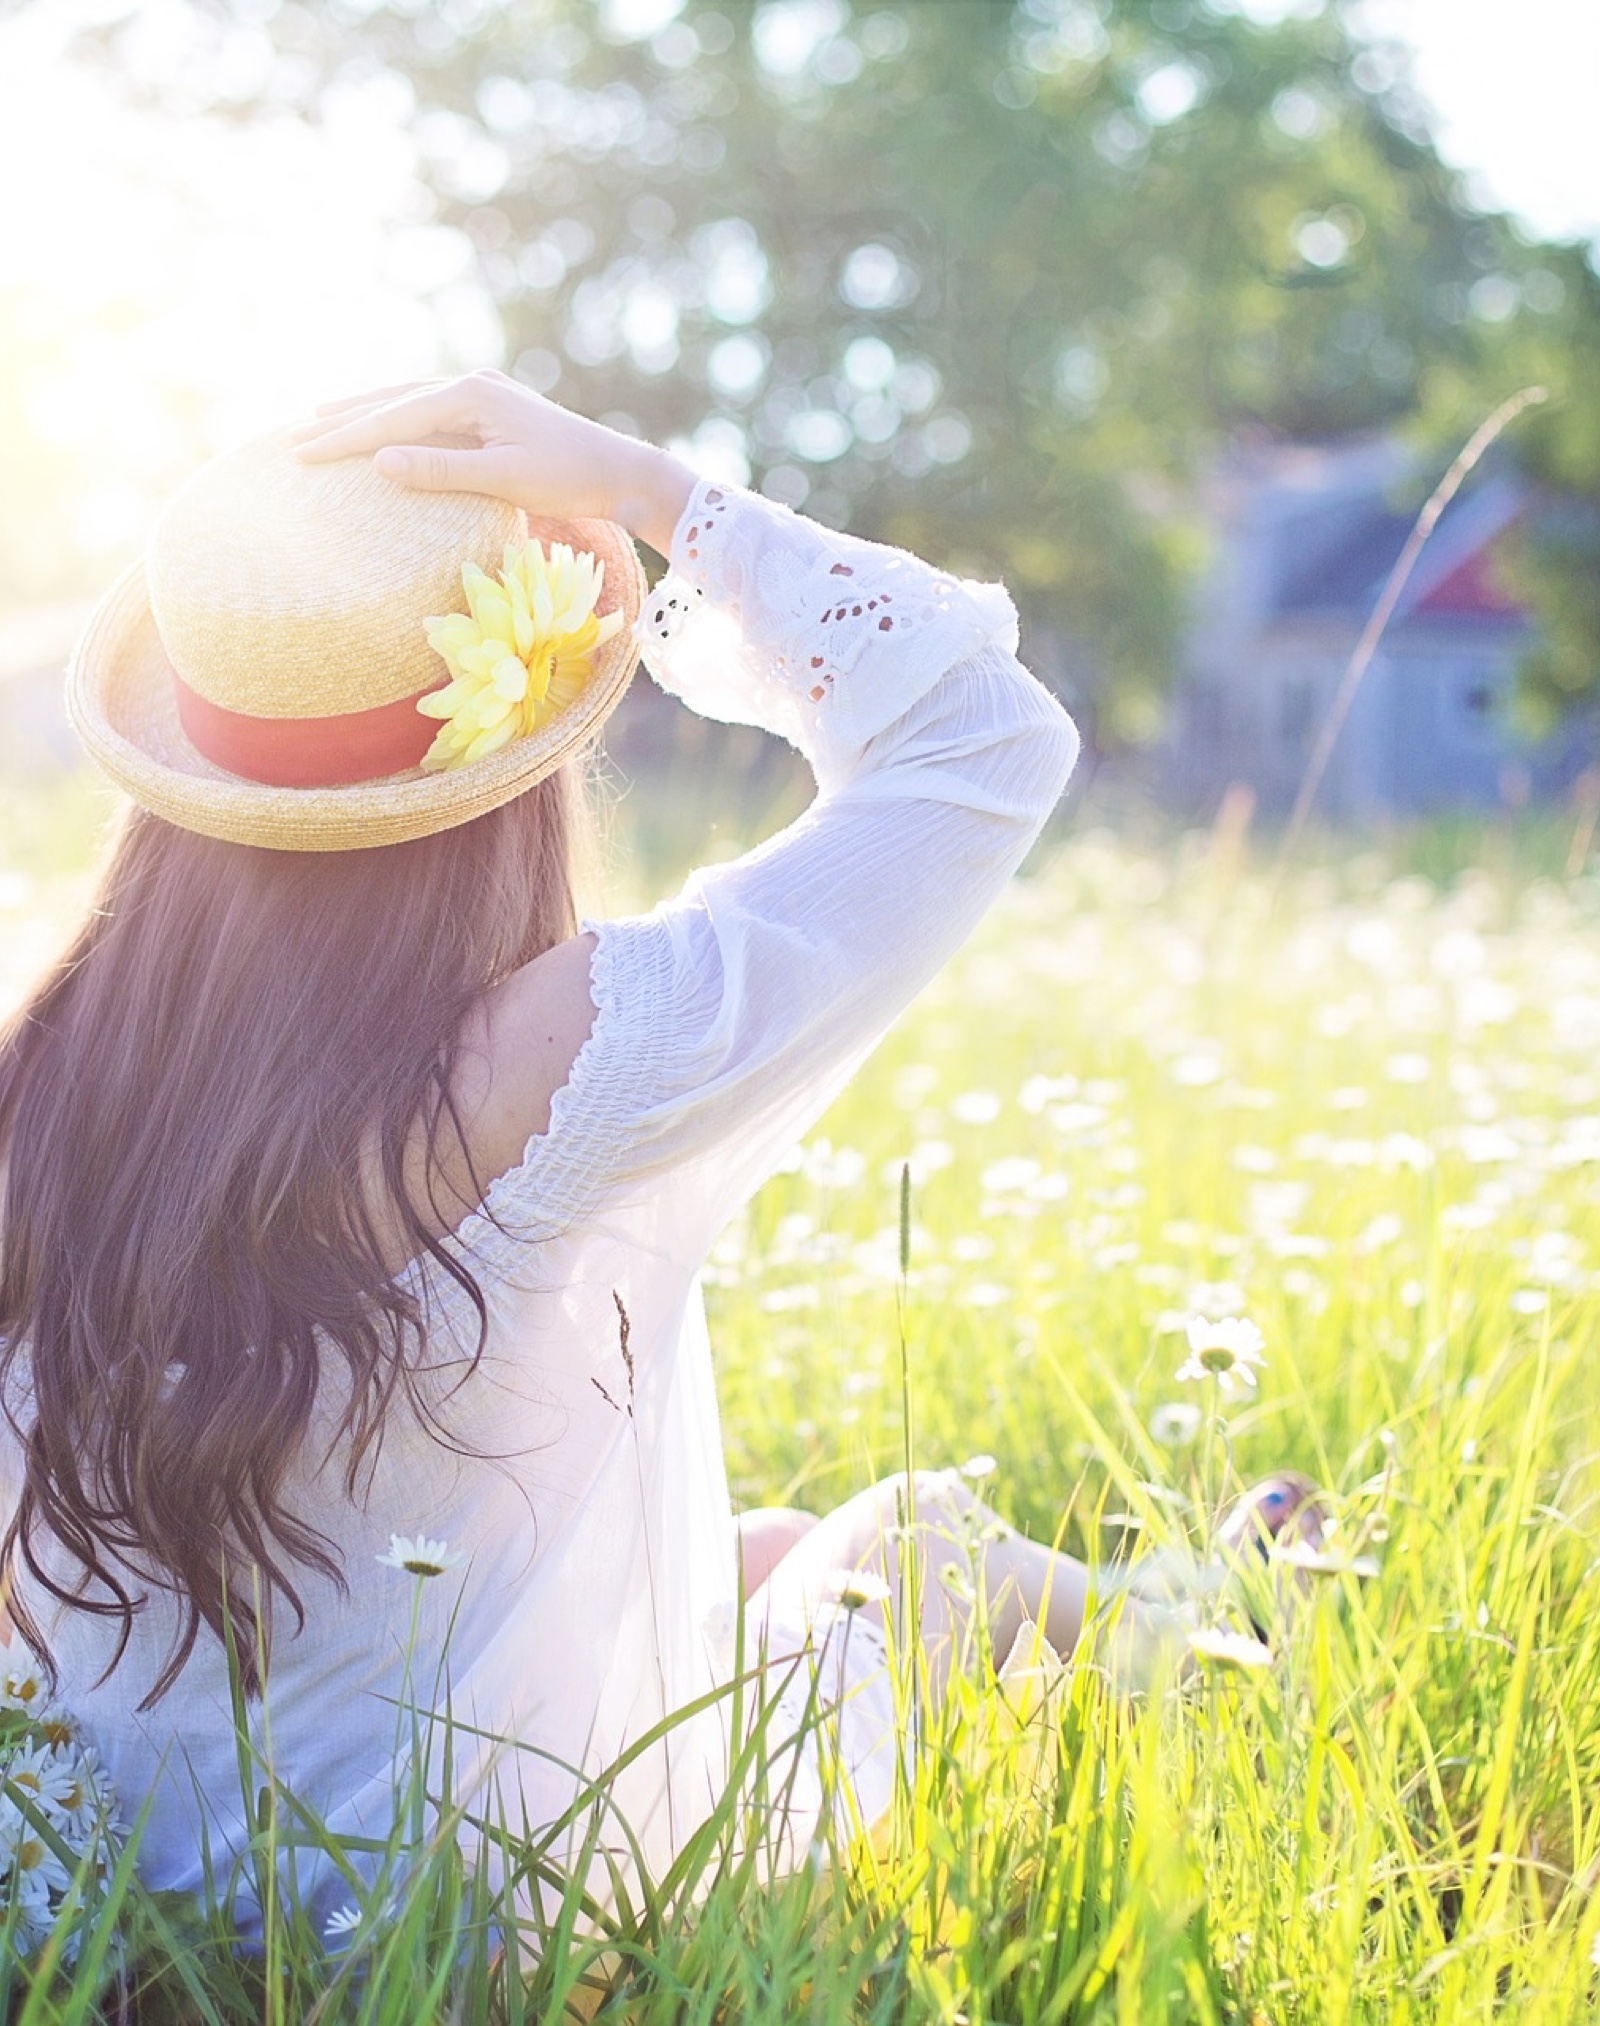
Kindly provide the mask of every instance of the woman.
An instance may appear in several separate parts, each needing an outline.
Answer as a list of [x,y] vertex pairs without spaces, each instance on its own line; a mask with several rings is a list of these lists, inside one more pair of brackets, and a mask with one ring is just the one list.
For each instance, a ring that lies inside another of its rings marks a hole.
[[[152,1886],[219,1889],[247,1836],[230,1669],[261,1766],[338,1835],[384,1835],[407,1757],[393,1714],[412,1683],[447,1684],[452,1716],[516,1752],[456,1743],[458,1790],[493,1775],[503,1807],[540,1826],[662,1717],[725,1681],[740,1571],[770,1656],[833,1651],[844,1754],[865,1814],[887,1800],[896,1747],[872,1605],[833,1647],[839,1569],[896,1577],[894,1538],[928,1541],[969,1526],[971,1497],[946,1475],[915,1483],[916,1532],[891,1534],[898,1485],[828,1513],[731,1519],[697,1273],[715,1236],[1009,880],[1061,791],[1078,746],[1069,719],[1015,660],[1016,618],[1004,593],[820,527],[488,374],[361,397],[208,468],[168,508],[146,566],[109,594],[74,663],[71,706],[89,749],[134,798],[88,921],[0,1041],[0,1150],[7,1163],[0,1284],[13,1618],[104,1756],[127,1814],[146,1811],[141,1868]],[[817,801],[787,832],[640,919],[578,924],[568,881],[577,758],[623,690],[640,637],[657,678],[693,708],[790,738],[816,771]],[[715,1794],[725,1728],[716,1712],[682,1723],[609,1782],[608,1804],[659,1864]],[[1086,1571],[996,1525],[982,1547],[998,1647],[1031,1616],[1064,1653],[1081,1631]],[[931,1576],[917,1586],[932,1666],[947,1665],[966,1607]],[[661,552],[671,570],[635,625],[642,587],[628,536]],[[314,1864],[294,1882],[319,1916],[349,1888]],[[1118,1636],[1132,1646],[1161,1636],[1162,1614],[1131,1606]],[[530,562],[524,518],[605,566],[542,548]],[[452,1570],[413,1587],[380,1559]]]

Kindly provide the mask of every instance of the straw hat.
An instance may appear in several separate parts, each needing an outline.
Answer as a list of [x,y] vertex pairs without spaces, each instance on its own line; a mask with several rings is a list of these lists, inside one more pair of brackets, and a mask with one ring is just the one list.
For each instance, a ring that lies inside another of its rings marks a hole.
[[[229,841],[288,850],[340,851],[394,843],[453,827],[503,804],[561,766],[596,733],[624,692],[639,655],[634,630],[645,584],[627,532],[606,520],[540,521],[485,495],[416,491],[382,479],[367,458],[311,465],[294,457],[287,432],[277,431],[207,465],[172,499],[156,526],[147,560],[126,571],[97,606],[68,670],[68,710],[89,753],[136,802],[175,825]],[[463,565],[497,571],[506,545],[532,538],[588,551],[605,566],[597,613],[622,612],[624,626],[594,651],[592,672],[577,698],[547,722],[487,756],[436,773],[418,764],[439,726],[415,704],[451,678],[424,630],[428,617],[464,611]]]

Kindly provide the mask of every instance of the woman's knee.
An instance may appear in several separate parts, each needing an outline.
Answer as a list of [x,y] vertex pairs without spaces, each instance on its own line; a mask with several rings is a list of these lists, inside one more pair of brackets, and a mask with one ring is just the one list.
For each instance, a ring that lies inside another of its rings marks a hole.
[[957,1471],[918,1469],[908,1474],[902,1471],[882,1478],[861,1496],[877,1519],[882,1536],[889,1540],[901,1539],[907,1526],[919,1532],[959,1538],[966,1530],[979,1501]]
[[894,1580],[899,1568],[901,1546],[909,1539],[916,1541],[922,1560],[940,1565],[950,1559],[950,1543],[967,1539],[982,1508],[958,1472],[923,1470],[887,1476],[830,1511],[813,1531],[773,1572],[779,1585],[803,1585],[820,1597],[841,1570],[872,1570]]
[[818,1523],[815,1515],[793,1508],[757,1508],[736,1516],[735,1531],[743,1594],[748,1596],[769,1578],[776,1567]]

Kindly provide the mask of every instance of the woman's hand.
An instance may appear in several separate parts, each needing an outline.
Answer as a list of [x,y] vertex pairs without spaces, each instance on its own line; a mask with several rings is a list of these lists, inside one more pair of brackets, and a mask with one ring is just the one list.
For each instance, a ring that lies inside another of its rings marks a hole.
[[[387,388],[318,407],[316,418],[294,431],[298,456],[313,462],[373,453],[381,475],[420,489],[473,491],[507,500],[534,515],[560,519],[603,518],[615,521],[665,556],[696,474],[667,453],[565,409],[492,369],[449,381],[426,381]],[[429,438],[468,438],[467,447],[448,447]]]

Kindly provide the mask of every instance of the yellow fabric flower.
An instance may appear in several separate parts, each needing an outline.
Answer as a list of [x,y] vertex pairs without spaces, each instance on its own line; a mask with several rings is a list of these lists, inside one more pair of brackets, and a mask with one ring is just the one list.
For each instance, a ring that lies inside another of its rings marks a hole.
[[419,713],[445,721],[421,763],[425,770],[438,771],[468,764],[533,731],[575,700],[591,676],[595,651],[623,627],[621,612],[598,616],[594,610],[603,586],[604,564],[561,543],[552,544],[548,555],[536,540],[522,547],[508,546],[497,579],[470,562],[462,572],[469,612],[427,618],[427,639],[450,668],[452,681],[418,701]]

